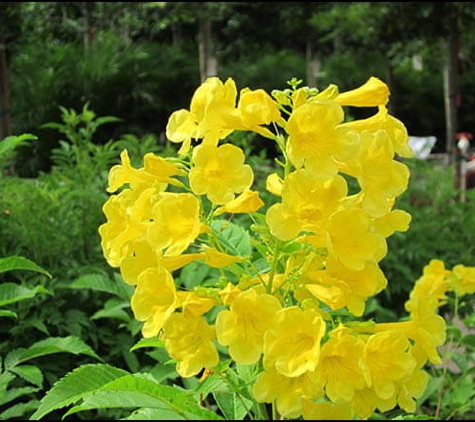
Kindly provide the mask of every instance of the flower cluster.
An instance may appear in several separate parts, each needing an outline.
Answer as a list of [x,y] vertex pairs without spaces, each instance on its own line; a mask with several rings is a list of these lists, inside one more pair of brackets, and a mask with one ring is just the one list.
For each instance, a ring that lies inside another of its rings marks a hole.
[[[143,322],[143,337],[160,336],[181,377],[191,377],[207,371],[218,371],[219,364],[227,355],[234,363],[258,368],[252,392],[257,403],[273,403],[283,418],[369,418],[376,408],[385,411],[398,406],[411,413],[415,408],[415,400],[424,392],[428,378],[423,368],[427,361],[440,362],[437,349],[445,340],[445,321],[436,313],[445,296],[447,270],[435,262],[417,284],[406,306],[410,316],[409,321],[379,324],[355,319],[364,315],[366,300],[386,288],[387,281],[378,263],[387,255],[387,238],[397,231],[407,231],[412,218],[407,212],[394,208],[396,198],[408,188],[409,170],[399,157],[412,157],[405,125],[388,113],[389,89],[380,79],[373,77],[357,89],[341,93],[335,84],[321,91],[290,81],[288,89],[271,91],[243,89],[238,94],[234,80],[207,79],[193,94],[190,107],[171,114],[166,130],[168,140],[179,145],[177,157],[160,157],[151,153],[144,155],[142,168],[133,168],[127,150],[121,152],[121,163],[110,169],[108,192],[112,194],[102,208],[108,221],[99,228],[104,255],[111,267],[118,267],[125,282],[136,287],[130,303],[136,319]],[[255,189],[254,171],[241,148],[231,142],[233,131],[249,131],[274,143],[280,154],[265,182],[266,194]],[[186,266],[199,264],[214,269],[219,274],[204,284],[188,290],[177,276]],[[463,292],[472,287],[473,273],[461,267],[454,270],[453,287]],[[368,118],[352,121],[345,116],[345,107],[375,108],[375,113]],[[231,221],[247,217],[250,223],[244,228]],[[236,245],[229,239],[237,239],[246,246]]]

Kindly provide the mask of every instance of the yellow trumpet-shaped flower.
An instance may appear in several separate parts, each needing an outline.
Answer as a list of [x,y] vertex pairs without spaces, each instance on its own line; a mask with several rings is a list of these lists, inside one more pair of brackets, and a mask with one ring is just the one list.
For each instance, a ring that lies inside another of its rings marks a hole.
[[345,420],[350,420],[354,419],[354,413],[351,404],[347,403],[340,403],[336,404],[328,401],[317,402],[310,400],[303,400],[302,415],[304,420],[336,420],[340,421]]
[[387,254],[387,246],[386,239],[382,235],[371,232],[370,219],[364,211],[357,209],[346,209],[336,212],[330,217],[327,229],[330,242],[330,252],[341,262],[348,268],[355,271],[359,271],[363,270],[367,261],[378,262]]
[[158,266],[159,258],[156,250],[154,250],[146,240],[145,236],[129,243],[127,245],[126,251],[120,265],[120,270],[122,277],[127,284],[132,285],[137,284],[137,279],[141,272],[148,268]]
[[295,419],[302,415],[305,398],[308,400],[323,397],[323,391],[321,386],[317,385],[313,376],[308,372],[296,377],[287,377],[274,370],[270,371],[265,371],[260,373],[252,389],[253,395],[258,402],[263,403],[276,403],[277,410],[282,417],[289,419]]
[[471,294],[475,292],[475,267],[471,267],[460,264],[454,266],[452,270],[452,274],[449,278],[449,285],[454,292],[459,296],[462,296],[466,294]]
[[410,294],[410,299],[417,297],[423,299],[427,297],[435,298],[437,300],[434,305],[433,311],[443,303],[445,303],[446,297],[447,299],[446,293],[448,289],[449,277],[451,273],[450,270],[446,269],[444,262],[438,259],[432,259],[423,269],[423,274],[416,282]]
[[167,138],[172,142],[182,144],[179,153],[184,154],[188,151],[191,145],[191,139],[203,139],[203,143],[214,145],[227,136],[234,130],[243,127],[236,106],[237,91],[234,80],[229,77],[224,84],[218,77],[210,77],[196,90],[191,100],[190,106],[190,110],[181,109],[176,111],[171,115],[167,124],[166,131]]
[[265,204],[259,196],[259,192],[250,190],[251,189],[245,189],[240,195],[217,209],[215,213],[217,215],[224,213],[230,213],[234,214],[243,213],[251,213],[255,212],[261,208]]
[[273,205],[267,210],[266,220],[273,235],[282,240],[290,240],[296,238],[302,231],[315,232],[320,232],[332,212],[336,211],[339,201],[347,195],[347,184],[344,178],[340,175],[324,180],[315,177],[304,167],[286,177],[282,190],[282,203]]
[[379,217],[388,213],[392,206],[393,202],[393,198],[397,197],[407,189],[409,177],[409,171],[406,165],[398,161],[394,160],[394,149],[386,131],[378,130],[373,134],[365,131],[361,136],[361,147],[358,160],[359,164],[357,177],[362,190],[363,201],[362,205],[366,212],[372,216]]
[[200,145],[193,149],[193,166],[189,174],[190,185],[194,193],[198,195],[206,195],[214,204],[223,204],[227,203],[235,198],[235,193],[240,193],[249,188],[252,184],[254,175],[251,167],[244,163],[245,157],[243,151],[239,148],[230,144],[225,144],[218,147],[210,145]]
[[337,328],[332,331],[330,335],[330,339],[322,346],[319,366],[315,371],[315,376],[324,387],[326,394],[330,400],[336,403],[346,402],[350,402],[354,395],[354,391],[364,388],[366,384],[364,375],[359,366],[359,361],[363,355],[365,345],[364,341],[352,335],[349,329],[340,324]]
[[219,313],[216,320],[216,330],[219,343],[229,347],[229,354],[236,362],[246,365],[256,363],[262,353],[264,341],[264,334],[271,326],[273,317],[276,312],[281,309],[280,303],[274,296],[266,294],[259,295],[255,289],[249,289],[237,295],[232,302],[229,310],[224,310]]
[[219,362],[219,354],[213,341],[215,338],[215,331],[214,326],[209,325],[203,317],[191,318],[187,318],[181,313],[173,313],[167,320],[163,328],[163,339],[167,350],[170,356],[178,361],[176,369],[180,376],[187,378],[198,374],[203,368],[210,369],[216,366]]
[[394,151],[402,157],[413,157],[414,153],[408,142],[409,138],[407,130],[404,124],[399,120],[393,116],[389,115],[386,105],[378,106],[378,112],[369,118],[351,121],[352,122],[343,123],[342,126],[353,129],[359,132],[367,131],[374,132],[381,129],[386,131],[393,145]]
[[173,256],[181,254],[195,239],[203,229],[199,217],[199,203],[197,199],[194,195],[186,193],[164,193],[154,206],[152,213],[153,221],[148,228],[147,234],[147,238],[152,247],[161,251],[165,249],[164,256]]
[[240,97],[238,105],[238,109],[241,113],[241,117],[244,128],[258,133],[273,140],[276,137],[266,128],[262,127],[262,125],[268,125],[274,122],[284,125],[284,123],[277,105],[270,95],[262,89],[252,90],[245,88],[240,93]]
[[331,178],[337,174],[338,168],[335,161],[347,161],[356,157],[359,149],[359,134],[355,131],[339,124],[343,122],[344,114],[342,108],[336,101],[322,99],[310,103],[306,103],[294,110],[287,122],[286,130],[288,134],[287,153],[293,165],[297,168],[304,166],[316,177],[324,179]]
[[145,338],[157,336],[163,325],[167,319],[174,311],[177,305],[177,297],[174,280],[170,273],[162,267],[150,267],[145,270],[138,276],[136,289],[131,299],[131,305],[134,315],[137,320],[145,322],[141,332]]
[[275,316],[271,328],[266,332],[264,342],[264,367],[268,370],[275,370],[281,374],[288,377],[296,377],[301,375],[308,371],[314,371],[317,367],[320,355],[320,344],[326,328],[324,321],[319,313],[312,309],[304,311],[296,306],[291,306],[278,311]]
[[128,243],[143,236],[147,230],[148,224],[133,215],[129,211],[138,199],[140,192],[134,192],[128,188],[117,195],[110,196],[103,206],[102,210],[106,217],[107,221],[99,227],[98,231],[101,238],[101,245],[104,256],[111,267],[119,267],[123,259],[127,255]]
[[374,77],[370,77],[367,82],[358,88],[345,92],[339,94],[335,99],[340,105],[345,106],[368,107],[373,107],[388,104],[390,93],[388,86],[378,78]]
[[373,389],[378,397],[387,400],[396,396],[397,390],[397,383],[408,380],[411,376],[416,367],[416,361],[410,350],[410,343],[406,336],[399,330],[387,330],[370,336],[366,343],[360,362],[366,381],[367,386]]
[[184,317],[189,318],[196,318],[206,313],[215,305],[215,301],[211,298],[203,297],[199,296],[193,291],[178,291],[177,294],[177,307],[181,307]]

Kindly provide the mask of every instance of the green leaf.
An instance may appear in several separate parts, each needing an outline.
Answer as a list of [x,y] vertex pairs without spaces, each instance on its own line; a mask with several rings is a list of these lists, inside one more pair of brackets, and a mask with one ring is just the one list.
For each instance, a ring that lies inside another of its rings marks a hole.
[[48,391],[41,401],[40,405],[34,414],[29,418],[32,420],[38,420],[52,411],[72,404],[85,397],[92,392],[97,390],[114,379],[124,376],[127,372],[121,369],[105,364],[87,364],[77,368],[55,383],[52,389]]
[[186,392],[181,391],[170,386],[157,384],[152,377],[148,378],[146,374],[131,374],[115,380],[104,386],[84,399],[83,403],[70,409],[63,417],[66,417],[77,412],[86,410],[110,408],[140,408],[142,407],[160,409],[162,415],[167,415],[164,419],[191,419],[212,420],[221,419],[218,415],[202,407]]
[[80,339],[74,336],[70,336],[66,337],[53,337],[35,343],[27,349],[16,349],[8,353],[5,359],[5,368],[9,370],[21,363],[37,357],[58,353],[71,353],[76,355],[83,354],[101,360],[101,358],[85,343]]
[[36,392],[40,390],[40,388],[28,386],[29,387],[13,388],[6,391],[2,398],[1,404],[3,405],[11,402],[19,398],[32,393]]
[[15,312],[7,310],[0,310],[0,317],[7,317],[15,319],[19,318],[18,317],[18,316]]
[[150,338],[141,338],[130,350],[131,352],[141,348],[150,347],[164,347],[164,342],[160,341],[157,337],[154,337]]
[[241,420],[245,417],[248,412],[248,409],[251,409],[253,402],[241,396],[239,398],[236,393],[227,391],[228,392],[224,392],[219,391],[213,393],[213,397],[214,397],[217,403],[219,408],[223,413],[226,420]]
[[37,286],[32,289],[14,283],[8,282],[0,284],[0,306],[5,306],[5,305],[29,299],[35,297],[39,293],[52,294],[42,286]]
[[41,388],[43,384],[43,375],[40,369],[33,365],[19,365],[9,370],[22,378],[27,381]]
[[9,136],[0,141],[0,156],[8,152],[12,151],[19,146],[27,144],[29,140],[34,140],[39,139],[35,136],[30,134],[23,134],[18,136]]
[[104,318],[108,318],[117,319],[126,322],[130,322],[131,316],[126,312],[122,309],[125,307],[124,304],[120,304],[113,307],[109,307],[98,311],[91,316],[91,320],[94,320]]
[[473,349],[475,349],[475,335],[473,334],[468,334],[462,337],[461,344],[467,346],[468,346]]
[[11,256],[4,258],[0,258],[0,273],[15,270],[27,270],[39,272],[46,275],[50,278],[53,276],[47,271],[32,261],[24,257],[18,256]]
[[80,277],[72,282],[69,287],[73,289],[83,289],[87,288],[92,290],[106,292],[120,297],[125,300],[129,301],[134,291],[135,287],[129,285],[124,282],[119,282],[119,280],[113,280],[106,276],[101,274],[89,274]]
[[13,420],[11,419],[25,420],[24,416],[29,413],[36,409],[38,406],[39,401],[35,399],[25,402],[17,403],[0,414],[0,420]]
[[252,251],[249,232],[240,226],[224,220],[214,220],[211,225],[212,229],[217,233],[220,242],[226,249],[228,254],[246,257],[251,255]]

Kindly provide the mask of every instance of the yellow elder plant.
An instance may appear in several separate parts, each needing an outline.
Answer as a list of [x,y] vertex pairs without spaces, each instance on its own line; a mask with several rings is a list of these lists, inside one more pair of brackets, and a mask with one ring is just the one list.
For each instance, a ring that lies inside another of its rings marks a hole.
[[[364,319],[365,301],[387,287],[387,279],[378,265],[387,253],[387,238],[397,231],[407,231],[412,217],[407,212],[394,208],[396,198],[408,188],[409,168],[397,157],[412,157],[405,125],[388,113],[389,89],[379,78],[371,77],[360,87],[343,93],[333,84],[322,90],[299,86],[301,81],[289,81],[289,88],[270,92],[245,88],[238,93],[234,80],[210,77],[197,88],[188,108],[172,112],[166,130],[167,139],[179,147],[175,158],[145,154],[142,168],[133,168],[127,150],[121,152],[121,163],[110,168],[108,190],[111,195],[102,208],[107,220],[99,229],[102,249],[109,265],[119,269],[125,282],[136,287],[130,303],[136,320],[143,322],[143,338],[159,337],[181,377],[226,376],[233,366],[252,375],[248,385],[248,412],[263,416],[271,408],[273,417],[315,419],[369,418],[375,410],[387,411],[398,406],[408,413],[415,412],[416,399],[424,393],[429,378],[423,366],[442,362],[436,349],[445,342],[445,320],[437,313],[450,286],[444,265],[434,260],[415,286],[406,305],[409,317],[403,322],[381,323]],[[231,142],[231,133],[249,130],[274,143],[279,153],[266,182],[266,195],[255,189],[254,171],[242,149]],[[179,280],[180,271],[191,264],[212,267],[219,275],[189,290]],[[377,110],[371,117],[351,121],[345,117],[345,107],[367,107]],[[243,214],[250,218],[247,228],[233,222],[243,222]],[[464,280],[463,265],[456,272]]]

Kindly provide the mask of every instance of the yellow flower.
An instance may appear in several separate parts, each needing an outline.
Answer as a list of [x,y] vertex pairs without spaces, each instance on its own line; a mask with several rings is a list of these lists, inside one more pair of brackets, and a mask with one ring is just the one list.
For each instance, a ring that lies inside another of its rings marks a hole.
[[339,94],[335,99],[340,105],[344,106],[367,107],[373,107],[388,104],[390,93],[388,86],[378,78],[374,77],[370,77],[367,82],[358,88]]
[[282,194],[283,185],[283,181],[277,173],[272,173],[267,177],[266,182],[266,189],[271,193],[277,196],[281,196]]
[[295,238],[303,231],[314,232],[322,231],[327,219],[332,212],[336,211],[339,201],[347,195],[347,184],[344,178],[338,175],[326,180],[317,179],[304,167],[290,174],[285,178],[282,190],[282,203],[271,205],[266,214],[266,220],[272,234],[282,240],[291,240]]
[[363,200],[362,204],[365,211],[370,215],[376,217],[380,217],[388,213],[393,204],[393,198],[397,197],[407,189],[409,177],[409,171],[406,165],[398,161],[394,160],[394,149],[386,131],[378,130],[374,134],[369,132],[363,132],[361,136],[361,144],[360,151],[357,162],[357,178],[362,191]]
[[359,366],[359,361],[362,357],[365,345],[364,341],[352,335],[349,329],[340,324],[337,328],[332,331],[330,335],[330,339],[322,346],[319,365],[315,371],[315,376],[325,387],[326,394],[331,401],[338,403],[350,402],[353,397],[355,391],[365,387],[365,378]]
[[135,318],[140,321],[145,321],[142,331],[143,336],[147,338],[157,336],[167,318],[173,313],[177,305],[177,298],[174,280],[170,273],[162,267],[152,267],[146,269],[138,276],[136,289],[131,299],[131,305]]
[[182,308],[182,312],[185,318],[196,318],[206,313],[215,305],[215,301],[213,299],[199,296],[193,291],[178,291],[177,294],[178,301],[177,306]]
[[370,231],[370,218],[361,210],[356,208],[343,210],[337,212],[330,217],[327,229],[329,235],[331,250],[340,261],[348,268],[352,270],[359,271],[363,270],[367,261],[378,262],[387,254],[387,245],[384,236]]
[[189,150],[192,138],[197,139],[203,139],[203,143],[215,145],[222,139],[229,135],[233,130],[242,128],[242,124],[238,111],[235,106],[237,94],[235,83],[230,77],[224,84],[218,77],[210,77],[196,90],[191,100],[189,111],[184,109],[175,111],[170,117],[166,129],[167,138],[174,143],[183,143],[178,153],[185,154]]
[[416,282],[410,294],[410,299],[417,297],[424,299],[424,298],[429,297],[437,299],[434,305],[434,311],[438,307],[445,301],[448,288],[448,278],[451,274],[450,270],[446,269],[444,262],[438,259],[432,259],[423,269],[423,274]]
[[147,238],[152,247],[161,251],[165,249],[164,256],[175,256],[181,254],[195,239],[203,229],[199,217],[199,204],[198,200],[194,195],[186,193],[163,193],[161,197],[154,206],[152,212],[153,221],[147,231]]
[[404,232],[408,230],[412,217],[410,214],[405,211],[396,209],[397,210],[393,210],[386,214],[373,220],[372,224],[375,229],[375,232],[382,234],[386,238],[392,235],[396,231]]
[[326,260],[326,271],[330,277],[343,281],[349,290],[346,294],[345,299],[345,305],[352,314],[356,316],[362,316],[364,311],[366,299],[382,291],[387,285],[387,280],[384,274],[377,264],[367,260],[362,270],[357,271],[350,269],[330,255]]
[[413,372],[416,368],[416,361],[410,350],[410,344],[406,336],[400,330],[388,330],[371,335],[368,339],[366,343],[360,363],[360,366],[363,370],[367,385],[374,390],[378,397],[387,400],[396,396],[397,390],[397,383],[406,381],[411,377]]
[[326,179],[335,176],[339,170],[335,161],[346,161],[356,157],[359,147],[359,134],[353,130],[340,125],[345,115],[340,105],[336,101],[322,99],[314,102],[304,104],[293,111],[287,123],[286,130],[288,134],[287,153],[292,164],[297,168],[304,166],[316,177]]
[[216,210],[215,215],[219,215],[223,213],[230,213],[234,214],[241,213],[251,213],[255,212],[265,204],[259,196],[259,192],[250,190],[251,189],[245,189],[239,196],[223,205]]
[[218,315],[216,319],[216,326],[217,338],[220,344],[229,347],[229,353],[233,360],[239,363],[246,365],[255,363],[261,355],[263,349],[264,337],[265,332],[271,326],[273,316],[281,307],[280,303],[274,296],[266,294],[258,294],[255,289],[249,289],[237,295],[234,299],[229,310],[222,310]]
[[203,317],[193,318],[187,318],[181,313],[174,313],[166,320],[163,330],[163,337],[166,349],[171,357],[178,361],[176,369],[180,376],[187,378],[198,374],[203,368],[210,369],[216,366],[219,362],[219,354],[213,341],[215,338],[215,331],[214,327],[209,325]]
[[253,395],[258,402],[263,403],[276,403],[277,410],[282,417],[288,419],[296,419],[302,414],[303,408],[303,403],[305,398],[311,399],[323,397],[323,391],[320,386],[316,385],[313,377],[308,373],[295,377],[287,377],[275,371],[264,371],[259,374],[258,378],[254,384],[252,390]]
[[178,152],[180,154],[186,154],[190,147],[192,138],[197,138],[198,123],[190,112],[185,109],[181,109],[172,113],[169,118],[166,128],[166,137],[172,142],[182,144]]
[[205,264],[211,267],[216,268],[222,268],[230,265],[235,263],[243,261],[242,257],[230,255],[219,251],[215,248],[209,248],[204,251],[205,260]]
[[163,158],[151,153],[146,154],[143,159],[144,161],[144,167],[140,169],[136,169],[131,166],[128,150],[124,149],[120,154],[121,160],[121,165],[115,165],[110,169],[108,179],[108,192],[114,192],[124,185],[128,183],[131,189],[144,189],[143,185],[149,185],[146,187],[153,187],[160,191],[164,191],[169,183],[176,183],[172,176],[185,175],[185,172]]
[[232,304],[235,299],[241,292],[241,290],[233,284],[229,282],[228,282],[225,288],[220,291],[219,294],[222,300],[224,305],[228,306]]
[[132,207],[137,198],[137,193],[128,189],[116,195],[111,195],[103,205],[102,210],[105,215],[107,221],[99,227],[98,231],[101,238],[101,245],[104,256],[110,266],[115,267],[119,267],[123,259],[127,254],[128,247],[127,243],[141,237],[145,234],[147,228],[147,224],[135,219],[128,210]]
[[269,131],[260,125],[268,125],[274,122],[278,122],[282,125],[283,124],[279,109],[277,105],[270,95],[262,89],[252,90],[245,88],[240,91],[240,97],[238,105],[238,109],[240,110],[243,124],[246,129],[254,131],[266,137],[273,139],[275,136]]
[[122,277],[127,284],[132,285],[137,285],[137,279],[141,272],[150,267],[157,267],[159,259],[155,250],[151,248],[144,236],[136,241],[132,241],[127,244],[126,251],[120,265],[120,270]]
[[252,184],[254,175],[251,167],[244,163],[245,157],[243,152],[240,148],[230,144],[225,144],[219,147],[208,145],[200,145],[193,149],[193,166],[190,171],[189,178],[191,188],[195,194],[200,195],[206,194],[210,201],[216,204],[224,204],[234,199],[236,193],[240,193],[249,188]]
[[119,189],[123,185],[129,183],[140,178],[138,170],[132,167],[129,158],[128,152],[125,148],[120,155],[121,160],[121,164],[113,165],[109,171],[107,192],[114,192]]
[[408,413],[414,413],[416,410],[416,403],[414,399],[421,397],[426,390],[429,379],[429,376],[427,372],[421,369],[417,369],[419,370],[414,371],[410,379],[402,383],[399,387],[398,392],[398,396],[397,401],[400,407]]
[[353,410],[351,405],[347,403],[340,403],[336,404],[328,401],[317,402],[310,400],[303,400],[302,415],[304,420],[340,420],[338,421],[347,420],[354,420],[354,415]]
[[408,328],[405,332],[407,336],[415,341],[415,347],[420,348],[431,362],[435,364],[441,364],[441,359],[438,352],[438,347],[445,343],[446,337],[446,322],[440,315],[436,314],[439,303],[435,297],[427,296],[413,296],[406,302],[405,307],[410,314],[411,320],[407,322]]
[[381,129],[386,130],[393,145],[394,151],[402,157],[413,158],[414,153],[408,142],[409,138],[407,130],[404,124],[396,118],[388,114],[387,106],[380,105],[376,114],[366,119],[356,120],[342,124],[342,127],[351,128],[359,132],[367,131],[374,132]]
[[276,370],[281,374],[288,377],[297,377],[303,374],[307,371],[314,371],[317,366],[320,355],[320,346],[321,340],[325,332],[325,323],[319,313],[312,309],[304,311],[296,306],[291,306],[280,310],[275,315],[271,328],[266,332],[264,340],[264,366],[266,370]]
[[466,294],[471,294],[475,292],[475,267],[470,267],[461,264],[455,265],[452,270],[452,275],[449,279],[449,286],[458,296],[462,296]]

